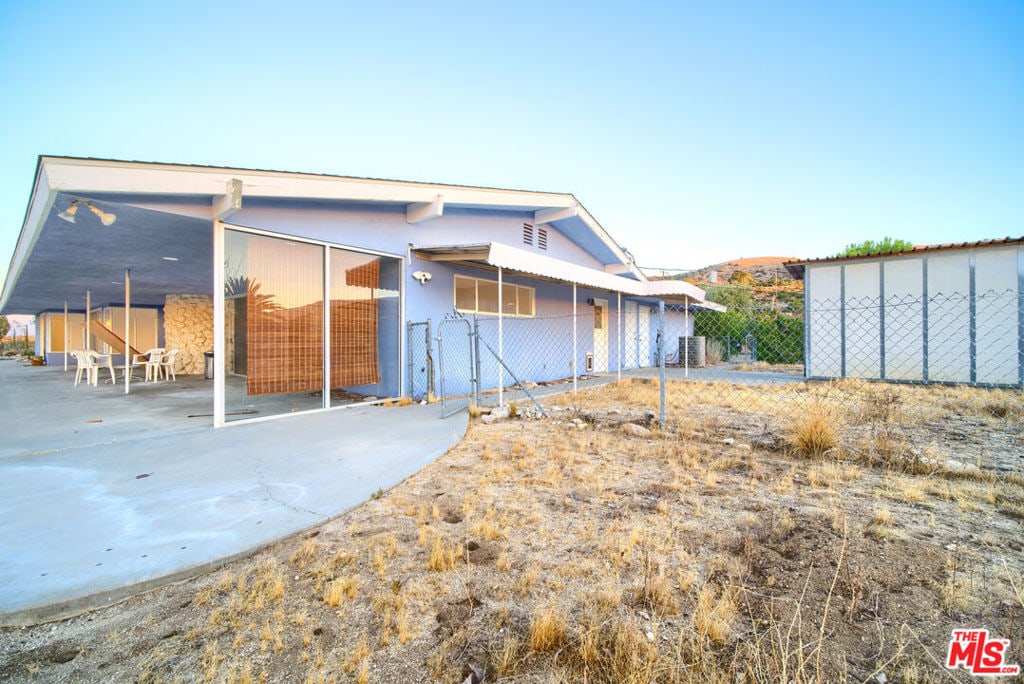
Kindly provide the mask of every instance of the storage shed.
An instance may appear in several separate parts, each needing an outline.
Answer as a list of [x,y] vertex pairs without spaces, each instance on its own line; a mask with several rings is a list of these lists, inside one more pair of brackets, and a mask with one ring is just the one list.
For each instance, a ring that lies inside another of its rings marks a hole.
[[805,374],[810,379],[855,378],[901,382],[965,384],[983,386],[1024,387],[1024,237],[916,247],[907,252],[786,262],[785,267],[805,285]]

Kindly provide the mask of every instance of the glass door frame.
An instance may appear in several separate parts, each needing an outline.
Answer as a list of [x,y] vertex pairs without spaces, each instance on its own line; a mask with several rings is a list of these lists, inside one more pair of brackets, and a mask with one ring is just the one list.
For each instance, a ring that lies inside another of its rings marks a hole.
[[[348,408],[353,405],[331,406],[331,341],[330,336],[331,248],[368,255],[398,260],[400,274],[404,274],[407,268],[407,258],[402,255],[280,233],[222,221],[213,220],[214,328],[214,399],[213,422],[215,428],[277,419],[292,415],[303,415],[311,413]],[[322,403],[319,409],[257,417],[226,422],[226,332],[225,319],[226,309],[225,286],[225,235],[228,230],[259,236],[296,242],[321,247],[323,263],[323,346]],[[405,395],[407,342],[402,332],[402,322],[406,320],[405,307],[405,277],[398,277],[399,305],[398,325],[396,331],[398,350],[398,397]]]

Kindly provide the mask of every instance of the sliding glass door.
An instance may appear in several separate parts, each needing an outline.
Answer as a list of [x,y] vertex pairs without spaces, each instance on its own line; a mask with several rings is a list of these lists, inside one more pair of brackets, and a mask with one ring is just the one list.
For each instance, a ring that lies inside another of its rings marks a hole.
[[[230,421],[387,399],[400,394],[400,258],[235,229],[226,229],[224,240],[224,277],[225,421]],[[325,294],[330,304],[325,313]]]

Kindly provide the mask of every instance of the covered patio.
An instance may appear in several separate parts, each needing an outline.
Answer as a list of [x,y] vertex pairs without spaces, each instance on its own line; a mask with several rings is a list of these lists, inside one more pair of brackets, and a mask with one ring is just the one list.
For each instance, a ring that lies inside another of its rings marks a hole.
[[6,359],[0,362],[0,406],[7,428],[0,449],[0,529],[0,625],[29,624],[81,612],[208,569],[327,520],[366,500],[375,491],[393,486],[446,451],[463,436],[468,421],[465,413],[442,422],[437,405],[355,407],[345,412],[309,412],[285,421],[252,422],[217,431],[210,424],[209,382],[195,377],[172,383],[137,383],[129,396],[108,384],[73,386],[70,374],[57,367],[31,367]]

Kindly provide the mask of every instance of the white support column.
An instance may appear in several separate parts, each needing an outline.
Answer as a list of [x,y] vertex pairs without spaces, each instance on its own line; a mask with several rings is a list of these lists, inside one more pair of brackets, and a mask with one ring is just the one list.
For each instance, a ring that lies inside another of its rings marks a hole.
[[502,363],[504,362],[503,349],[503,269],[498,266],[498,355],[499,359],[498,370],[499,386],[498,390],[499,406],[503,406],[503,388],[504,384]]
[[214,392],[213,423],[215,428],[223,427],[225,423],[225,356],[226,352],[225,335],[225,269],[224,265],[225,247],[224,242],[225,234],[223,222],[214,219],[213,226],[213,299],[214,309],[213,316],[214,338]]
[[330,248],[324,245],[323,268],[323,296],[324,300],[323,315],[323,343],[324,347],[323,356],[324,360],[322,381],[323,385],[322,408],[329,408],[331,404],[331,333],[330,329],[331,313]]
[[84,346],[86,350],[91,350],[91,345],[90,341],[91,335],[91,291],[87,289],[86,296],[85,334]]
[[64,370],[68,371],[68,349],[70,342],[68,306],[66,299],[64,305]]
[[124,386],[126,395],[130,392],[130,363],[131,359],[130,352],[131,347],[130,340],[130,269],[126,268],[124,277],[125,299],[125,325],[124,352],[125,356],[124,363]]
[[624,340],[622,329],[622,303],[621,292],[617,292],[617,322],[616,341],[618,360],[617,381],[621,383],[622,363],[622,348]]
[[578,377],[577,366],[577,284],[573,282],[572,306],[573,338],[573,353],[571,365],[573,376],[573,393],[576,394],[577,390],[577,381]]

